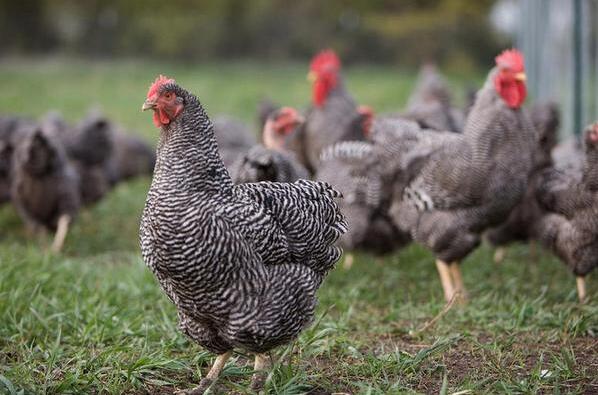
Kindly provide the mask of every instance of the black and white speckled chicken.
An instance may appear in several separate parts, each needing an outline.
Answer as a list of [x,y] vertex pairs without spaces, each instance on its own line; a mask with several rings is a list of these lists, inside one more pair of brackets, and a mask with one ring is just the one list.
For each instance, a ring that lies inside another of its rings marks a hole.
[[12,164],[11,200],[28,229],[34,233],[44,232],[48,230],[56,231],[52,247],[52,251],[59,251],[62,247],[70,224],[77,214],[80,204],[78,185],[78,178],[76,172],[69,162],[63,147],[58,138],[37,123],[28,123],[19,128],[16,132],[17,136]]
[[532,167],[532,157],[536,138],[535,131],[528,116],[521,107],[526,95],[523,55],[515,50],[509,50],[496,57],[496,66],[490,73],[483,88],[478,93],[476,102],[467,119],[463,134],[455,134],[457,141],[442,146],[428,157],[420,170],[403,191],[402,198],[395,201],[390,212],[400,229],[410,232],[414,240],[432,250],[437,258],[437,266],[447,301],[458,295],[465,295],[458,264],[480,243],[480,235],[484,230],[501,222],[520,201],[526,189],[528,175]]
[[584,303],[586,296],[585,276],[598,266],[598,121],[584,130],[585,143],[585,156],[583,170],[579,181],[567,172],[553,168],[546,169],[542,174],[539,181],[536,195],[543,209],[549,211],[537,225],[538,231],[537,237],[543,244],[554,252],[572,271],[577,277],[577,287],[579,300]]
[[325,50],[316,55],[311,63],[308,77],[312,83],[312,105],[306,114],[306,121],[304,127],[299,130],[297,134],[299,149],[291,147],[298,154],[299,158],[311,173],[315,173],[319,163],[320,154],[324,148],[340,141],[355,141],[364,140],[362,125],[362,117],[357,110],[357,105],[346,89],[340,73],[341,65],[340,60],[332,50]]
[[410,97],[405,111],[403,117],[417,122],[422,128],[442,131],[461,132],[464,124],[464,112],[451,105],[452,98],[449,87],[443,77],[439,72],[434,64],[424,64],[421,68],[416,86]]
[[[256,354],[256,373],[264,368],[264,352],[293,340],[312,320],[316,303],[316,291],[342,253],[334,244],[347,227],[335,201],[341,195],[325,183],[302,180],[292,183],[275,183],[267,182],[233,185],[219,153],[212,124],[196,97],[177,85],[173,80],[160,76],[150,88],[143,109],[154,110],[154,124],[161,128],[156,167],[141,221],[140,236],[143,259],[158,279],[162,288],[178,309],[181,330],[205,348],[219,355],[212,369],[192,393],[201,394],[218,376],[233,349],[237,348]],[[260,381],[256,375],[255,386],[260,386]]]
[[558,105],[552,102],[541,102],[532,106],[530,110],[530,118],[538,134],[538,138],[533,158],[533,167],[529,177],[527,190],[521,202],[513,209],[505,222],[486,232],[486,238],[493,246],[500,246],[495,250],[494,260],[498,263],[504,259],[505,253],[503,246],[514,241],[534,242],[538,222],[544,214],[536,199],[536,190],[539,178],[545,169],[553,165],[551,152],[557,142],[560,117]]
[[292,182],[302,179],[309,179],[309,174],[307,170],[295,157],[294,153],[285,149],[285,143],[289,136],[297,130],[298,126],[304,122],[303,118],[295,109],[288,107],[283,107],[271,112],[264,125],[264,130],[262,134],[263,144],[254,146],[246,153],[241,155],[231,167],[231,177],[235,183],[242,183],[266,181],[285,182]]

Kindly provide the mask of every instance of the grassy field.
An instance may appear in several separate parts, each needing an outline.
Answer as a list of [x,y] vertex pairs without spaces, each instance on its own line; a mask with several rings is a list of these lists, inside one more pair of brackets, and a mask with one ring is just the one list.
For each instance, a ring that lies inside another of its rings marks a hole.
[[[443,312],[444,303],[432,256],[415,245],[382,260],[359,254],[351,270],[336,269],[322,286],[316,324],[291,345],[273,352],[274,368],[266,386],[267,393],[285,394],[342,392],[372,394],[423,393],[598,393],[598,286],[589,279],[590,304],[578,305],[573,277],[560,262],[542,250],[534,259],[525,245],[509,248],[505,262],[499,265],[492,263],[492,249],[482,246],[463,263],[464,280],[470,291],[470,303]],[[137,237],[138,222],[150,180],[143,179],[117,187],[104,201],[82,212],[68,237],[64,253],[56,256],[43,252],[44,240],[28,240],[19,218],[10,206],[0,208],[0,394],[49,393],[171,393],[197,384],[214,357],[177,332],[175,309],[161,292],[140,258]],[[180,84],[197,93],[210,114],[229,113],[253,123],[257,99],[267,95],[283,103],[303,107],[309,98],[304,65],[292,64],[277,67],[261,64],[174,66],[169,64],[6,61],[0,64],[0,112],[39,116],[49,109],[59,109],[72,121],[82,116],[90,105],[100,105],[109,116],[153,141],[158,137],[148,114],[139,111],[149,84],[158,72],[175,77]],[[349,87],[356,97],[380,111],[400,109],[413,83],[413,74],[388,68],[358,67],[346,72]],[[247,393],[252,368],[245,355],[238,355],[227,365],[214,393]],[[465,78],[452,79],[455,86],[463,86]],[[425,327],[436,316],[435,324]]]

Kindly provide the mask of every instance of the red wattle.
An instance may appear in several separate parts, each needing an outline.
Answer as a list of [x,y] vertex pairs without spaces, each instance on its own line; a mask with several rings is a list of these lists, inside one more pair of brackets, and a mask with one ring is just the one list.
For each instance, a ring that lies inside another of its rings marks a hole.
[[328,93],[328,89],[325,82],[321,80],[317,80],[319,81],[314,82],[312,93],[312,99],[314,106],[321,107],[324,103],[327,97]]

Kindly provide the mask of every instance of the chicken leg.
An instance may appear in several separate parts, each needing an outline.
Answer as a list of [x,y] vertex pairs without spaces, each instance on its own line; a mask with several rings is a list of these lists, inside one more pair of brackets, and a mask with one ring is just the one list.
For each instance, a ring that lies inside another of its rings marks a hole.
[[256,354],[255,356],[254,369],[254,373],[252,377],[251,385],[251,389],[257,392],[262,389],[265,383],[266,377],[265,370],[267,363],[267,356],[264,354]]
[[506,249],[503,247],[497,247],[496,249],[493,257],[494,263],[498,264],[502,263],[505,258],[506,253]]
[[462,278],[460,270],[459,262],[453,262],[449,267],[450,272],[455,293],[457,297],[459,297],[462,302],[467,299],[467,295]]
[[57,225],[57,229],[54,238],[51,248],[51,252],[58,253],[62,249],[64,242],[65,238],[67,234],[71,218],[68,214],[64,214],[59,217]]
[[182,391],[177,394],[182,395],[203,395],[216,380],[217,380],[227,361],[232,355],[232,350],[218,356],[212,367],[208,373],[200,382],[198,386],[189,391]]
[[343,269],[347,270],[351,269],[352,266],[354,261],[354,257],[352,253],[348,253],[345,257],[343,264]]
[[583,304],[587,301],[586,296],[587,298],[585,277],[583,276],[577,276],[576,279],[577,290],[578,294],[579,302]]
[[451,276],[451,272],[449,266],[446,262],[440,260],[436,260],[436,265],[439,275],[440,279],[443,289],[446,302],[449,302],[453,297],[455,290]]

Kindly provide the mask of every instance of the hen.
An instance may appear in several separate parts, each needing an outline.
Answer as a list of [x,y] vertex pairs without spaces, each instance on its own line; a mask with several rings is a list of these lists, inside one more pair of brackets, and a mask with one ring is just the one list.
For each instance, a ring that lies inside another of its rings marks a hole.
[[504,52],[496,58],[496,66],[490,73],[483,88],[479,91],[473,108],[466,122],[463,134],[455,134],[456,139],[446,143],[427,157],[420,170],[403,191],[402,198],[394,202],[390,212],[400,229],[410,232],[414,240],[432,250],[437,258],[437,265],[446,301],[465,293],[458,264],[465,257],[479,244],[481,232],[501,222],[521,199],[526,189],[528,175],[532,167],[532,156],[535,143],[535,131],[527,115],[521,107],[526,95],[523,55],[514,49]]
[[[158,279],[163,290],[177,307],[181,330],[198,343],[219,356],[210,372],[191,393],[201,394],[218,376],[235,347],[256,354],[255,371],[264,370],[264,352],[292,340],[311,322],[316,304],[316,291],[342,253],[334,244],[347,227],[334,199],[341,195],[327,184],[303,180],[292,183],[277,183],[233,184],[219,154],[212,124],[196,97],[177,85],[173,80],[160,76],[150,88],[142,109],[154,111],[154,124],[161,129],[157,152],[157,163],[140,225],[140,236],[143,259]],[[259,375],[254,377],[253,387],[259,387],[262,383]]]
[[27,124],[17,131],[18,136],[13,157],[12,172],[11,199],[21,217],[30,231],[35,232],[49,230],[56,231],[52,246],[52,250],[56,252],[61,249],[70,224],[76,215],[80,205],[77,174],[69,163],[63,148],[56,136],[36,124]]
[[311,63],[308,77],[312,83],[312,105],[306,115],[306,123],[297,136],[299,149],[298,150],[299,159],[303,162],[311,173],[315,172],[318,166],[321,152],[326,147],[340,141],[356,141],[364,139],[362,127],[362,116],[358,113],[356,103],[346,89],[341,74],[341,63],[336,54],[330,50],[325,50],[315,56]]
[[[522,200],[511,212],[506,221],[495,228],[489,230],[486,234],[487,239],[493,246],[502,246],[515,241],[531,241],[530,250],[534,244],[537,223],[544,214],[535,197],[537,184],[544,170],[552,166],[551,152],[556,143],[560,118],[558,106],[554,103],[538,103],[532,107],[530,112],[531,120],[538,134],[538,139],[533,158],[533,167],[529,177],[527,190]],[[498,247],[493,258],[498,263],[504,259],[505,253],[503,247]]]
[[408,103],[406,110],[403,116],[408,119],[415,121],[423,128],[444,131],[461,132],[463,128],[464,118],[463,112],[451,105],[451,96],[449,88],[443,77],[438,71],[435,65],[431,64],[425,64],[421,69],[416,87],[410,97]]
[[246,153],[240,156],[232,166],[231,171],[232,180],[236,183],[241,183],[265,181],[288,182],[310,178],[307,169],[297,161],[293,153],[285,150],[285,143],[289,136],[296,131],[297,127],[303,123],[303,119],[295,109],[287,107],[283,107],[270,113],[264,125],[264,130],[262,134],[263,145],[255,145]]
[[585,276],[598,265],[598,122],[588,126],[584,132],[585,140],[585,157],[582,175],[579,181],[562,171],[552,168],[545,170],[541,176],[537,190],[537,197],[542,207],[549,212],[541,220],[537,226],[539,240],[565,262],[577,277],[577,286],[579,301],[584,302],[586,298]]

